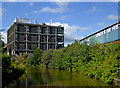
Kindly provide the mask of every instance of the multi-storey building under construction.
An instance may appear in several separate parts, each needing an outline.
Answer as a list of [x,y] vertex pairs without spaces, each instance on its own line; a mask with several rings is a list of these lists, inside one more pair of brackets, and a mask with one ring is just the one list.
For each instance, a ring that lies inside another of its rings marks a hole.
[[58,26],[53,26],[44,24],[46,23],[39,25],[41,24],[36,23],[32,24],[31,22],[30,24],[28,19],[26,19],[20,18],[22,19],[16,18],[10,28],[8,29],[7,34],[7,44],[8,44],[7,48],[7,52],[9,55],[13,55],[16,54],[21,56],[24,53],[32,54],[37,47],[38,47],[42,50],[55,49],[63,48],[64,46],[64,27]]

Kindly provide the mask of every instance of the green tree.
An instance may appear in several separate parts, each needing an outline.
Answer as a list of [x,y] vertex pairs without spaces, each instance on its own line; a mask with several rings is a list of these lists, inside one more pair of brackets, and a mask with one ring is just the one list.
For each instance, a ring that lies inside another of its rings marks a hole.
[[52,56],[53,50],[51,49],[47,50],[49,51],[44,51],[42,55],[42,61],[46,66],[47,68],[49,65],[50,61],[52,61]]
[[33,56],[27,59],[27,61],[28,65],[32,66],[36,66],[41,64],[41,62],[42,50],[41,50],[38,48],[37,47],[33,54]]

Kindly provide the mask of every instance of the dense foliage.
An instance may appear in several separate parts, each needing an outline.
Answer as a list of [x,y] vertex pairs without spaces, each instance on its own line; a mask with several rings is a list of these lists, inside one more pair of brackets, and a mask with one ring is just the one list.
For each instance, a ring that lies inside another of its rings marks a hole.
[[25,68],[26,65],[27,67],[27,61],[26,61],[28,57],[28,54],[27,53],[23,53],[23,55],[19,57],[15,58],[12,58],[11,61],[11,65],[15,67],[18,67]]
[[92,46],[88,46],[87,42],[83,43],[85,44],[79,44],[76,40],[73,44],[69,45],[66,47],[62,49],[56,50],[51,50],[51,49],[45,52],[43,52],[41,60],[43,65],[49,68],[56,69],[65,69],[74,72],[80,72],[82,74],[88,75],[90,77],[97,79],[99,79],[105,82],[105,83],[109,83],[113,82],[113,79],[116,78],[120,77],[119,75],[118,68],[119,67],[120,67],[119,61],[120,63],[120,42],[116,42],[116,41],[111,43],[103,44],[92,44]]
[[40,48],[35,48],[37,49],[35,50],[32,57],[28,58],[27,59],[27,64],[30,66],[35,66],[40,65],[41,62],[42,50],[38,49]]
[[2,67],[3,71],[1,72],[7,72],[10,68],[11,63],[10,56],[6,55],[7,54],[2,54]]
[[38,47],[31,58],[29,58],[29,64],[37,66],[38,65],[53,69],[60,69],[65,70],[65,69],[72,72],[79,72],[80,74],[84,74],[92,78],[99,79],[106,83],[112,83],[114,78],[116,78],[120,77],[118,68],[120,67],[120,42],[113,42],[105,44],[94,44],[88,45],[88,43],[86,42],[82,44],[78,43],[78,41],[76,41],[72,44],[67,46],[62,49],[55,50],[49,49],[48,51],[44,51],[42,54],[42,52]]
[[9,55],[3,54],[2,55],[2,86],[3,88],[9,84],[9,83],[17,78],[24,73],[24,69],[25,71],[24,67],[22,67],[18,65],[14,65],[12,59],[11,61],[11,57]]

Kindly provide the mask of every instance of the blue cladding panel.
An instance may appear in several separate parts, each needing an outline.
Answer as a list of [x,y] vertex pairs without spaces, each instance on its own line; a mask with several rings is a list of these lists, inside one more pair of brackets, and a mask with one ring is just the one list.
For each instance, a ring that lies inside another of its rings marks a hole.
[[98,33],[93,35],[86,39],[84,40],[88,40],[86,41],[91,40],[93,41],[94,39],[94,42],[101,43],[105,43],[113,41],[120,39],[120,26],[119,28],[117,23],[116,25],[115,25],[104,30]]
[[113,30],[115,31],[111,31],[108,35],[108,38],[106,38],[106,42],[108,42],[118,40],[118,30]]
[[[96,38],[96,41],[99,43],[103,43],[104,41],[104,36],[98,36],[100,37]],[[95,35],[95,37],[96,37],[96,36]]]

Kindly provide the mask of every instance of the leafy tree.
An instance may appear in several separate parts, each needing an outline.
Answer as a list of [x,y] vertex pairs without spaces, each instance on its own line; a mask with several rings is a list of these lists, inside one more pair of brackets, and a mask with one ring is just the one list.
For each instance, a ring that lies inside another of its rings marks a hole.
[[52,58],[52,54],[53,50],[51,49],[47,50],[49,51],[44,51],[42,55],[42,61],[46,66],[47,67],[48,67],[50,62]]
[[39,48],[38,48],[37,47],[33,54],[33,56],[27,59],[28,66],[29,65],[30,65],[33,66],[31,65],[36,66],[41,64],[42,49],[41,51]]

